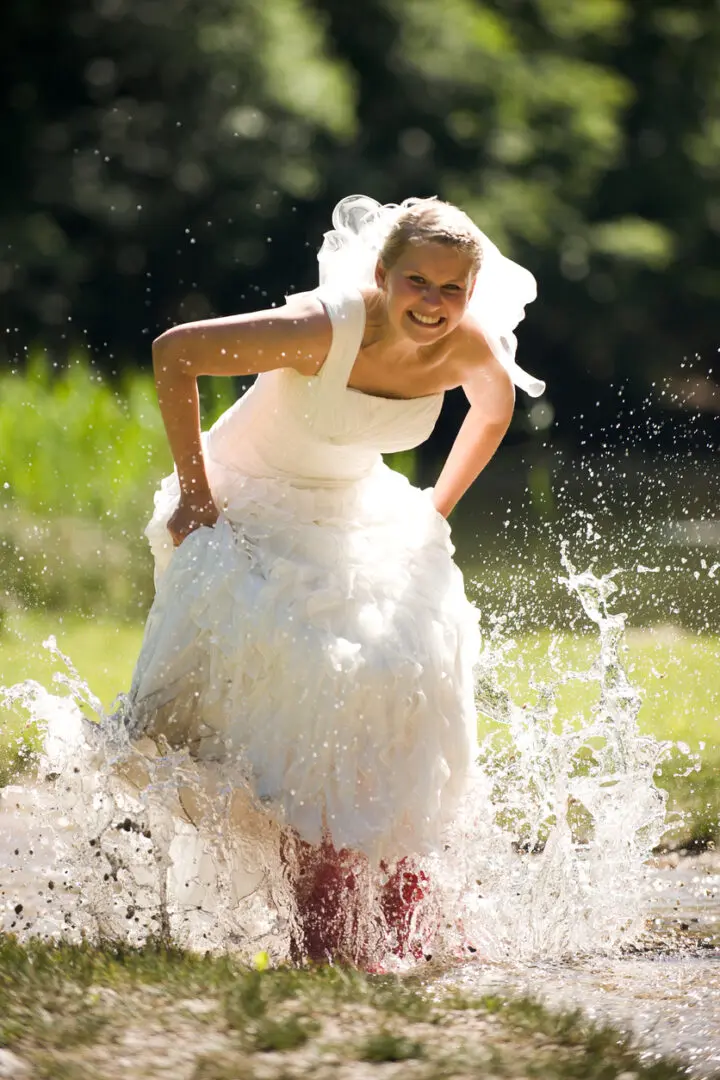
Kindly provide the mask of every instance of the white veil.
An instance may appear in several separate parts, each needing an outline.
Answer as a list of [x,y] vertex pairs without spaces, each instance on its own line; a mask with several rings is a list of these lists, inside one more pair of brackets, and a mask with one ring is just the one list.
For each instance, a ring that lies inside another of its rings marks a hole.
[[[545,389],[545,383],[531,376],[515,363],[517,343],[513,330],[525,315],[525,306],[537,297],[536,280],[529,271],[503,256],[499,250],[479,229],[483,254],[482,263],[468,308],[480,325],[494,355],[508,372],[514,384],[533,397],[541,396]],[[332,217],[333,230],[327,232],[318,255],[320,284],[350,285],[358,287],[374,284],[377,260],[386,238],[399,214],[415,204],[426,200],[411,198],[400,204],[380,204],[368,196],[352,195],[341,200],[334,209]]]

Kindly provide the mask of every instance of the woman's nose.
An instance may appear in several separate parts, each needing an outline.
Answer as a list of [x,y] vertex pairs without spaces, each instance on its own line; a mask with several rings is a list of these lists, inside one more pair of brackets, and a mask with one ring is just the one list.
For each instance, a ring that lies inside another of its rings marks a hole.
[[440,289],[437,286],[429,285],[426,288],[424,298],[429,307],[436,308],[441,306],[442,296]]

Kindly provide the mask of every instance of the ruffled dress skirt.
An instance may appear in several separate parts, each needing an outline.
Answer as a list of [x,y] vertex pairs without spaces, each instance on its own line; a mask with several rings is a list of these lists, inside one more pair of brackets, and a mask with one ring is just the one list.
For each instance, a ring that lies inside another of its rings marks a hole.
[[480,644],[476,608],[466,599],[462,575],[453,561],[449,527],[425,493],[380,462],[366,478],[334,487],[301,487],[279,479],[250,477],[207,456],[208,476],[221,516],[215,528],[199,528],[174,551],[166,526],[180,495],[175,475],[163,481],[147,533],[155,559],[157,589],[129,699],[128,722],[131,736],[162,736],[172,746],[188,746],[198,760],[232,762],[269,813],[311,845],[329,839],[335,847],[361,851],[374,862],[436,852],[472,776],[477,745],[473,671]]

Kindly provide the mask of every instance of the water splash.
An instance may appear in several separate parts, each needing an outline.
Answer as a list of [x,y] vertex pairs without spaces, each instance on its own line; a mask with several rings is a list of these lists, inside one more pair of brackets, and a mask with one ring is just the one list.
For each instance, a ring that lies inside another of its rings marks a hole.
[[[604,576],[574,569],[564,543],[561,560],[567,575],[558,579],[579,602],[599,633],[599,652],[588,671],[564,670],[551,650],[552,681],[535,685],[537,705],[519,707],[498,682],[504,654],[513,643],[500,639],[502,625],[488,642],[479,665],[479,705],[497,727],[483,742],[480,756],[493,813],[491,829],[483,829],[479,858],[474,855],[478,884],[470,932],[482,953],[495,959],[562,958],[589,952],[611,951],[637,938],[643,929],[647,910],[645,863],[666,829],[666,793],[656,786],[654,776],[671,745],[641,734],[636,723],[642,697],[629,680],[621,656],[626,616],[608,610],[619,569]],[[556,700],[560,687],[573,680],[596,683],[600,694],[589,718],[559,718]],[[471,842],[463,845],[468,856],[476,845]]]
[[[666,828],[665,795],[653,778],[670,745],[639,733],[637,719],[641,698],[622,665],[625,616],[609,610],[620,570],[603,576],[575,570],[564,544],[562,585],[575,597],[598,634],[598,654],[586,672],[564,668],[554,650],[549,655],[552,680],[534,686],[538,703],[520,707],[499,683],[509,648],[500,620],[488,639],[478,665],[478,707],[495,725],[482,744],[477,774],[442,855],[417,861],[417,872],[432,885],[412,913],[412,954],[528,960],[613,951],[642,934],[648,909],[645,862]],[[135,944],[157,935],[197,950],[236,950],[249,958],[262,949],[276,962],[290,956],[297,919],[290,880],[292,868],[281,822],[256,801],[235,763],[202,763],[147,738],[129,742],[120,709],[109,717],[52,640],[47,645],[67,670],[57,679],[70,694],[61,697],[32,682],[0,691],[0,707],[22,709],[44,733],[34,779],[0,790],[0,851],[5,865],[0,882],[0,929],[56,937],[121,938]],[[376,911],[393,869],[367,873],[354,868],[353,888],[344,899],[359,908],[352,924],[356,958],[393,954],[393,940]],[[599,696],[588,719],[558,716],[558,689],[574,680],[597,684]]]
[[282,938],[282,877],[273,821],[256,806],[249,790],[230,768],[204,769],[185,752],[174,752],[145,738],[129,742],[120,710],[108,715],[52,639],[44,644],[68,670],[53,677],[71,693],[60,697],[32,680],[0,691],[0,707],[23,711],[42,733],[42,748],[35,763],[33,781],[0,788],[0,848],[5,866],[0,884],[0,928],[17,933],[76,939],[121,939],[137,945],[151,937],[172,940],[189,948],[222,950],[238,943],[247,952],[267,947],[276,958],[283,945],[269,941],[273,931]]

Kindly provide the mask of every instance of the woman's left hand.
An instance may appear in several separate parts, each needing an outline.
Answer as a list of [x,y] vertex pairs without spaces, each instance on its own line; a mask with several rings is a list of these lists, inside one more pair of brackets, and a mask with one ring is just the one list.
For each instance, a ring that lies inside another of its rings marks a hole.
[[207,495],[203,500],[195,496],[181,496],[178,506],[170,518],[167,527],[175,546],[179,546],[186,537],[192,532],[203,526],[210,527],[215,525],[219,517],[219,511],[211,496]]

